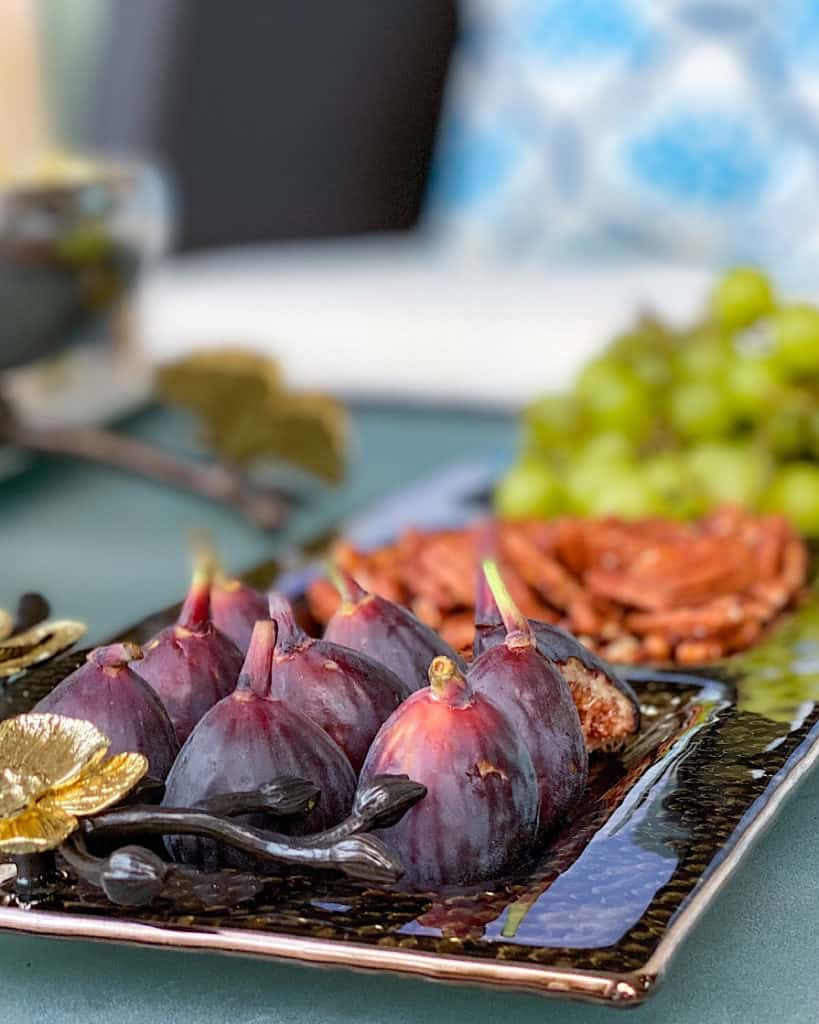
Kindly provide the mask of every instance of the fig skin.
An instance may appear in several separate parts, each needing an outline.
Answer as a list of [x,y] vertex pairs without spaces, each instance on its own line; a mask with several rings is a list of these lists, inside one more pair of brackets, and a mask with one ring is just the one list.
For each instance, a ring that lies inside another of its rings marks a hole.
[[413,694],[382,726],[368,754],[361,776],[362,785],[381,774],[406,774],[427,788],[427,795],[406,813],[401,822],[378,833],[403,862],[409,886],[424,891],[447,885],[464,885],[500,876],[532,852],[538,833],[539,790],[531,756],[506,717],[491,701],[473,690],[451,658],[435,657],[429,669],[430,686]]
[[534,634],[526,619],[513,603],[494,565],[486,562],[484,571],[504,620],[505,638],[503,642],[484,651],[470,666],[468,678],[475,691],[483,694],[495,703],[509,718],[516,732],[528,749],[534,765],[540,791],[540,824],[542,832],[546,832],[562,819],[583,793],[588,778],[588,756],[579,716],[568,685],[559,670],[538,651]]
[[[192,807],[209,797],[232,792],[255,790],[279,776],[299,777],[313,783],[322,792],[316,806],[304,816],[287,820],[287,831],[292,834],[307,834],[334,826],[351,812],[357,781],[347,757],[323,730],[294,708],[270,695],[270,678],[276,634],[276,623],[267,620],[256,623],[237,689],[210,709],[192,731],[168,775],[163,807]],[[174,859],[198,864],[210,870],[225,866],[246,868],[257,863],[243,854],[206,839],[175,836],[165,842]],[[258,827],[283,831],[284,821],[264,814],[253,814],[237,819]]]
[[130,666],[143,657],[141,649],[134,643],[119,643],[95,649],[88,654],[86,663],[72,673],[34,707],[36,712],[48,712],[91,721],[110,741],[109,754],[132,752],[145,754],[149,762],[149,773],[154,778],[164,781],[179,751],[179,744],[171,721],[163,704],[152,688]]
[[274,594],[270,596],[270,615],[278,627],[269,692],[300,711],[325,731],[346,754],[355,771],[359,772],[371,744],[381,725],[410,693],[410,688],[396,675],[380,663],[336,643],[311,638],[297,625],[290,603],[282,595]]
[[[568,684],[580,717],[588,752],[615,750],[640,729],[640,704],[633,690],[605,660],[587,648],[570,633],[553,625],[529,619],[528,625],[534,635],[538,651],[559,670]],[[480,569],[476,593],[475,632],[473,652],[476,659],[490,649],[504,643],[507,633],[499,608],[487,583],[484,572]]]
[[328,621],[324,634],[324,639],[354,650],[386,666],[415,691],[428,685],[427,675],[430,663],[437,656],[447,656],[463,671],[467,668],[463,660],[438,633],[422,622],[408,609],[362,588],[349,573],[338,567],[333,567],[331,577],[342,598],[341,606]]
[[247,652],[255,622],[268,616],[268,599],[266,594],[236,579],[229,579],[217,570],[214,576],[211,588],[210,601],[210,617],[216,629],[233,641],[243,654]]
[[144,646],[140,673],[161,699],[174,725],[179,742],[183,743],[202,716],[218,701],[234,690],[242,666],[243,654],[229,638],[216,629],[210,618],[210,581],[207,573],[197,570],[176,624],[162,630]]

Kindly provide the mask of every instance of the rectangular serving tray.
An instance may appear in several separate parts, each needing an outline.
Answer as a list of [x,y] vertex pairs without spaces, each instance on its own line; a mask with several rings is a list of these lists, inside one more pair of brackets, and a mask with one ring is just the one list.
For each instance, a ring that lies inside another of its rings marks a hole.
[[[819,758],[819,604],[814,596],[759,648],[727,664],[658,681],[647,677],[636,686],[645,718],[641,732],[619,755],[595,756],[585,801],[524,874],[474,888],[427,894],[375,889],[356,883],[293,875],[265,879],[225,872],[144,910],[116,908],[96,891],[68,879],[50,901],[24,910],[0,895],[0,929],[187,949],[203,949],[399,973],[449,981],[491,984],[623,1005],[635,1005],[652,991],[681,942],[789,794]],[[27,710],[83,658],[79,651],[32,672],[0,693],[0,719]],[[422,524],[423,486],[386,505],[351,531],[360,543],[382,543],[389,519],[394,532],[410,520]],[[474,511],[481,475],[460,470],[460,486],[450,486],[450,513],[426,505],[426,520],[455,522],[454,505]],[[123,634],[142,642],[174,617],[169,608]],[[316,567],[307,563],[279,579],[296,600]],[[267,585],[277,576],[275,565],[258,568],[253,582]]]

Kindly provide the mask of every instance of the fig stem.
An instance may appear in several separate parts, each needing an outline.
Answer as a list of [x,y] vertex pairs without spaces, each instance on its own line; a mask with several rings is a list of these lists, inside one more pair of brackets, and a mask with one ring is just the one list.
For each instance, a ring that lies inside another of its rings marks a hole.
[[397,881],[403,873],[403,867],[394,855],[379,841],[370,836],[359,836],[337,842],[309,845],[301,840],[243,825],[195,809],[142,807],[134,806],[106,812],[84,821],[83,825],[88,835],[132,834],[193,835],[218,841],[263,860],[280,862],[318,869],[340,870],[350,877],[384,883]]
[[277,629],[275,644],[276,649],[286,651],[302,643],[308,638],[296,621],[292,606],[288,600],[281,594],[274,592],[269,595],[269,610],[271,619],[275,622]]
[[195,567],[191,584],[183,604],[178,618],[177,625],[193,631],[202,631],[207,625],[210,618],[210,596],[211,576],[210,569],[200,564]]
[[133,642],[125,641],[125,642],[94,648],[87,656],[88,661],[104,670],[117,670],[125,667],[132,661],[141,659],[143,655],[142,649]]
[[343,609],[351,607],[353,603],[350,591],[346,581],[339,568],[333,560],[329,560],[327,564],[327,571],[331,582],[340,595]]
[[489,561],[497,562],[498,545],[497,538],[498,529],[496,521],[489,519],[478,524],[475,533],[475,549],[477,557],[477,567],[475,591],[475,626],[494,627],[502,624],[501,616],[496,602],[489,587],[484,568],[485,563]]
[[491,594],[499,611],[508,636],[515,634],[521,635],[533,639],[531,627],[527,619],[514,602],[501,576],[496,563],[491,560],[485,560],[482,564],[483,572]]
[[435,699],[454,706],[461,706],[468,703],[470,695],[469,685],[453,660],[444,655],[434,657],[430,665],[428,675],[432,695]]
[[367,593],[354,578],[351,574],[343,569],[331,559],[328,564],[328,574],[333,585],[340,594],[342,601],[342,611],[349,611],[353,609],[356,603],[366,597]]
[[503,620],[491,590],[482,563],[477,572],[475,603],[475,627],[490,627],[502,625]]
[[249,646],[239,677],[238,687],[251,689],[259,696],[264,697],[269,695],[274,652],[278,630],[278,622],[269,619],[257,621],[254,625]]
[[193,553],[194,566],[206,573],[209,580],[214,581],[224,579],[224,572],[212,536],[205,528],[197,527],[190,531],[189,538]]

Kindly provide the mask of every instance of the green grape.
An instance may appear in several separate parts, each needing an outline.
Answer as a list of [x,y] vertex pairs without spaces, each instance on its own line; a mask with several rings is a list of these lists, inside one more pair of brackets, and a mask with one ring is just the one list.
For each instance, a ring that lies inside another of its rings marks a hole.
[[814,536],[819,535],[819,466],[806,462],[795,462],[782,466],[778,471],[766,496],[765,504],[766,510],[785,514],[803,533]]
[[564,450],[574,444],[580,429],[580,417],[578,404],[571,396],[552,394],[542,397],[528,407],[524,414],[524,422],[525,430],[534,447],[548,453],[554,450]]
[[595,494],[611,476],[621,473],[634,474],[635,467],[631,457],[632,449],[630,442],[623,435],[612,432],[604,432],[593,437],[575,454],[566,467],[565,474],[565,486],[572,509],[581,514],[590,514]]
[[798,393],[789,393],[784,396],[780,404],[764,422],[764,435],[773,453],[782,459],[793,459],[810,451],[813,446],[812,414],[802,395]]
[[734,503],[750,508],[757,507],[769,482],[772,470],[770,458],[764,449],[748,444],[714,442],[696,446],[686,453],[686,461],[690,472],[709,504]]
[[656,497],[657,503],[663,515],[673,518],[687,519],[696,517],[705,511],[705,503],[702,496],[702,491],[691,472],[684,454],[665,451],[646,460],[640,465],[644,478]]
[[774,305],[774,293],[768,278],[758,269],[751,267],[736,267],[723,275],[712,292],[711,301],[711,309],[717,321],[729,330],[745,327],[771,311]]
[[609,349],[609,356],[617,359],[620,364],[628,367],[638,380],[652,390],[665,387],[671,380],[671,358],[673,343],[673,336],[668,329],[658,321],[644,320],[638,324],[636,328],[615,340]]
[[594,471],[590,466],[586,473],[586,488],[582,493],[572,494],[574,508],[582,514],[596,516],[613,515],[628,519],[639,518],[645,516],[662,514],[662,507],[656,494],[637,467],[631,466],[606,466],[599,464]]
[[589,439],[578,453],[579,459],[585,463],[594,463],[605,462],[610,464],[627,462],[634,457],[634,447],[629,438],[619,432],[611,431],[604,431]]
[[714,383],[726,373],[733,355],[730,339],[712,328],[699,329],[687,338],[681,340],[673,358],[674,372],[682,384],[697,383]]
[[634,359],[630,365],[632,372],[639,382],[652,391],[656,392],[667,387],[672,380],[672,365],[670,353],[647,353]]
[[651,389],[637,379],[628,368],[607,357],[603,357],[588,364],[579,377],[576,390],[592,426],[598,430],[619,432],[634,440],[643,440],[651,431],[655,422]]
[[819,373],[819,310],[805,303],[782,307],[773,316],[774,350],[776,357],[785,371],[793,376],[811,375]]
[[631,518],[662,513],[662,509],[659,497],[632,457],[632,449],[627,439],[615,433],[603,433],[590,440],[569,464],[566,469],[565,482],[572,510],[582,515],[614,515]]
[[815,458],[819,458],[819,407],[808,414],[808,432],[810,440],[810,453]]
[[560,513],[566,510],[566,498],[565,491],[553,471],[548,465],[529,461],[518,463],[509,470],[500,481],[494,493],[494,503],[496,512],[503,518],[511,519],[522,518],[546,518]]
[[744,421],[755,422],[766,416],[775,404],[782,388],[781,375],[774,360],[768,356],[736,355],[728,364],[725,375],[725,387],[726,393],[736,415]]
[[615,338],[608,350],[609,355],[621,361],[629,362],[646,354],[663,353],[669,350],[673,340],[673,335],[670,329],[658,319],[648,316],[644,316],[638,320],[634,327]]
[[722,436],[729,433],[734,424],[734,416],[732,407],[723,387],[718,383],[704,383],[680,385],[670,393],[668,403],[668,416],[671,427],[686,441],[706,440]]

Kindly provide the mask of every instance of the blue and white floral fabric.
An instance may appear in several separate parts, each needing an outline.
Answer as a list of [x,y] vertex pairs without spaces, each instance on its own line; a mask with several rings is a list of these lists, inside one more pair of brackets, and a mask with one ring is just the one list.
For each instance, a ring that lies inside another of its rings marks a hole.
[[463,6],[463,36],[453,69],[429,197],[429,218],[465,244],[507,252],[586,257],[627,253],[721,263],[751,259],[785,271],[819,264],[819,0],[466,0]]

